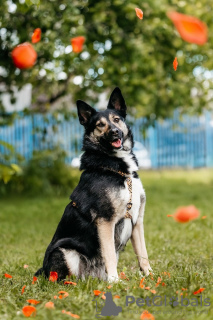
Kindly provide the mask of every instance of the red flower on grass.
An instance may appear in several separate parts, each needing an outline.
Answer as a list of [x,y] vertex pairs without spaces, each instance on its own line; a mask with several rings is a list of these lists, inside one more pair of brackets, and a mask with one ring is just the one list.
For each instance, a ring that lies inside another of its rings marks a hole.
[[32,306],[24,306],[22,309],[22,313],[23,313],[25,317],[35,316],[36,314],[36,308]]
[[76,286],[77,284],[77,283],[70,281],[64,281],[64,285],[72,285]]
[[38,278],[34,276],[33,279],[32,284],[36,284],[35,283],[38,279]]
[[50,301],[45,304],[45,308],[52,309],[54,309],[54,303]]
[[141,315],[140,318],[142,320],[155,320],[155,317],[150,313],[146,310],[144,310]]
[[200,288],[200,289],[192,293],[195,295],[196,295],[203,292],[205,289],[206,288]]
[[200,45],[204,45],[207,41],[208,36],[207,34],[208,30],[206,24],[199,20],[198,18],[173,11],[174,12],[168,12],[167,15],[172,21],[183,40],[184,40],[190,43],[194,43]]
[[145,286],[143,283],[145,279],[145,277],[143,277],[140,282],[139,286],[140,288],[144,288]]
[[58,273],[53,271],[50,272],[49,281],[53,282],[57,281],[58,277]]
[[57,297],[60,299],[63,299],[67,297],[68,296],[69,296],[68,292],[64,291],[60,291],[57,293],[61,294]]
[[11,278],[13,277],[9,274],[6,273],[4,274],[5,278]]
[[22,288],[21,293],[22,296],[25,290],[26,286],[25,284]]
[[40,303],[41,302],[33,299],[28,299],[30,300],[26,300],[27,302],[31,304],[36,305]]
[[79,319],[80,317],[80,316],[76,314],[72,314],[71,312],[64,310],[62,310],[62,313],[65,314],[72,316],[71,317]]

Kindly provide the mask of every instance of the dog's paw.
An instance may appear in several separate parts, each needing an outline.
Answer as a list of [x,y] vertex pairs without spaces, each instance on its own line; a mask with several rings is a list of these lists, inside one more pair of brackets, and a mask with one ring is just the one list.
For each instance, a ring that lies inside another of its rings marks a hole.
[[152,268],[151,269],[150,265],[146,266],[140,267],[141,272],[142,270],[143,275],[147,276],[151,273],[149,272],[153,273]]
[[116,276],[108,276],[108,282],[113,283],[119,282],[120,280],[118,276],[119,275],[114,275]]

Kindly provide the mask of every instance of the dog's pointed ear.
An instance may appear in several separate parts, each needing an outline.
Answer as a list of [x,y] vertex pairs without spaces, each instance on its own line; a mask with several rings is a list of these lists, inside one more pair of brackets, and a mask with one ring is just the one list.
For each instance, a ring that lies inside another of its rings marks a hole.
[[93,116],[96,112],[96,110],[94,109],[86,103],[85,102],[81,100],[77,100],[76,105],[77,103],[78,115],[80,124],[84,125],[82,126],[87,126],[92,115]]
[[117,87],[116,87],[111,94],[107,108],[108,109],[113,109],[119,111],[124,118],[126,117],[126,109],[127,109],[125,101],[122,95],[121,90]]

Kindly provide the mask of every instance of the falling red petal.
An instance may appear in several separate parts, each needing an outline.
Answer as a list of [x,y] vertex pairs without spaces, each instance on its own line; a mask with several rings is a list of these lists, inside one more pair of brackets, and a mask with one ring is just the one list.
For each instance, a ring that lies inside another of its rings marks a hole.
[[81,36],[77,37],[71,39],[71,43],[73,51],[73,52],[78,53],[80,53],[83,49],[83,45],[85,41],[85,37]]
[[37,58],[37,54],[31,44],[26,42],[26,43],[21,44],[14,48],[11,54],[13,61],[14,64],[17,68],[21,69],[25,69],[30,68],[35,64]]
[[175,213],[174,216],[174,218],[177,222],[184,223],[188,222],[195,219],[199,217],[200,213],[198,209],[193,205],[189,205],[191,206],[182,207],[178,208]]
[[206,24],[199,20],[198,18],[173,11],[174,12],[168,12],[167,15],[172,21],[183,40],[184,40],[190,43],[194,43],[200,45],[202,45],[206,43],[208,38],[208,30]]
[[135,8],[136,14],[138,18],[142,20],[143,18],[143,11],[141,9],[137,8]]
[[34,31],[31,39],[32,43],[36,43],[40,41],[41,39],[41,29],[40,28],[36,28]]
[[[173,62],[173,67],[176,72],[178,64],[177,58],[176,56]],[[166,215],[169,216],[173,216],[171,215]]]

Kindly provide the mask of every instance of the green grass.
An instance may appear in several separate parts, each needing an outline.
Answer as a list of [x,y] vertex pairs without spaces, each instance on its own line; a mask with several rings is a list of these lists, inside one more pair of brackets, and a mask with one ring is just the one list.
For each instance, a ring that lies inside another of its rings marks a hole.
[[[130,243],[126,247],[125,251],[121,253],[118,268],[119,273],[124,270],[130,281],[125,280],[121,283],[114,284],[110,290],[114,294],[120,295],[120,299],[113,300],[124,309],[115,319],[140,319],[140,315],[145,308],[155,315],[155,319],[190,319],[209,320],[213,318],[213,313],[211,309],[213,301],[212,281],[213,277],[212,266],[213,232],[213,170],[200,170],[198,171],[179,171],[141,172],[141,176],[147,196],[147,203],[145,217],[145,238],[150,261],[154,274],[154,282],[150,277],[146,277],[146,285],[157,291],[156,295],[181,297],[175,291],[181,292],[181,288],[187,288],[187,299],[194,298],[193,292],[201,287],[205,288],[202,297],[211,299],[211,307],[184,307],[178,306],[174,308],[169,305],[165,307],[138,307],[135,303],[128,307],[124,304],[127,295],[144,298],[155,296],[150,291],[139,288],[141,276],[138,272],[138,265]],[[93,291],[95,289],[106,291],[107,283],[99,280],[90,278],[85,281],[74,279],[77,283],[76,287],[66,287],[61,283],[51,283],[41,278],[32,286],[32,278],[34,273],[42,264],[43,256],[68,201],[68,197],[60,198],[56,196],[49,198],[42,197],[32,198],[16,198],[10,197],[0,200],[0,237],[1,241],[0,252],[0,320],[19,319],[25,318],[21,312],[23,306],[27,304],[26,299],[36,299],[42,302],[37,307],[36,319],[69,319],[70,316],[60,313],[62,309],[80,315],[81,319],[95,319],[96,312]],[[192,204],[200,208],[201,216],[206,215],[206,219],[198,219],[186,224],[180,224],[167,217],[167,214],[172,214],[177,207]],[[57,295],[59,290],[65,290],[69,293],[68,297],[62,300],[54,300],[52,296]],[[56,305],[54,310],[45,309],[44,304],[49,301],[53,301]],[[158,276],[162,277],[166,285],[155,287]],[[4,272],[12,275],[13,279],[5,279]],[[21,295],[22,285],[26,285],[25,293]],[[161,275],[165,271],[169,272],[172,277]],[[28,270],[23,268],[23,264],[29,264]],[[129,309],[137,313],[129,314]],[[98,297],[98,303],[103,301]],[[209,313],[201,313],[205,310]]]

